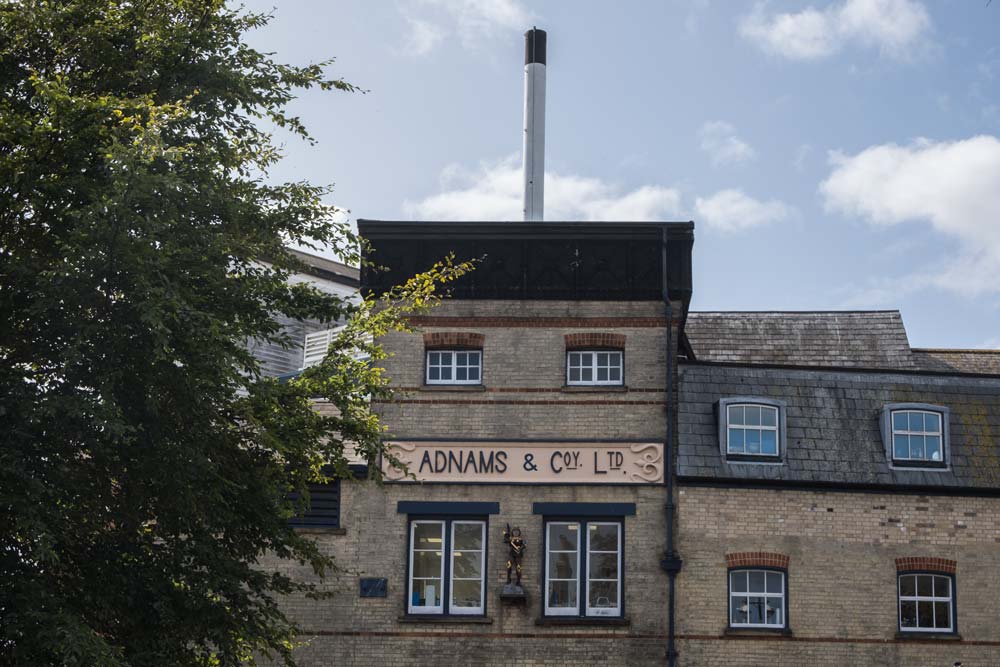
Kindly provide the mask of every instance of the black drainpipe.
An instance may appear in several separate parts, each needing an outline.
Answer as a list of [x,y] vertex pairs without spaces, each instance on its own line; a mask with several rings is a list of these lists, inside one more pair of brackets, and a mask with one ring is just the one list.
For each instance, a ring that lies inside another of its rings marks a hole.
[[673,317],[673,310],[668,291],[668,250],[667,230],[665,226],[662,230],[661,250],[662,254],[662,290],[667,325],[666,340],[666,404],[665,470],[666,480],[666,553],[660,567],[667,573],[669,579],[668,600],[668,634],[666,655],[668,667],[675,667],[678,655],[675,640],[675,592],[676,578],[682,566],[682,560],[676,552],[674,542],[674,518],[675,514],[674,491],[674,462],[672,421],[675,417],[673,398],[674,372],[674,359],[672,333]]

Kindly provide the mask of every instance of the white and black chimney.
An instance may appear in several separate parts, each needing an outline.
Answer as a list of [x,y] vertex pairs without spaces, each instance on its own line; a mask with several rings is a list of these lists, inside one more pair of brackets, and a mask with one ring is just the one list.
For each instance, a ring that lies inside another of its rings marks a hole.
[[525,221],[543,221],[544,182],[545,105],[546,85],[546,31],[533,28],[525,33],[525,64],[523,161],[524,181],[524,203],[523,212]]

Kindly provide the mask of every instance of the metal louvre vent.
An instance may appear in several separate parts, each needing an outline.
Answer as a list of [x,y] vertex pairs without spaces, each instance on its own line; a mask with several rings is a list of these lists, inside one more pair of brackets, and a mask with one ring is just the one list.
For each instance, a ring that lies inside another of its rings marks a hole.
[[[340,528],[340,480],[335,480],[329,484],[309,484],[310,506],[302,516],[294,517],[288,521],[292,526],[334,528]],[[299,494],[293,493],[288,495],[291,501],[298,500]]]
[[322,361],[333,339],[344,327],[337,327],[308,334],[306,334],[305,339],[302,369],[307,368],[317,364]]

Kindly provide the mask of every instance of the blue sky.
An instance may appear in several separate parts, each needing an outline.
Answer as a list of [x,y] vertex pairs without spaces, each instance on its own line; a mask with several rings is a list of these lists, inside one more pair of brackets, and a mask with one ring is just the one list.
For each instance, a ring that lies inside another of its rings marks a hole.
[[546,219],[695,220],[695,310],[794,310],[900,308],[914,347],[1000,347],[1000,4],[983,0],[837,0],[833,2],[529,2],[525,0],[414,0],[409,2],[254,0],[247,8],[274,11],[273,23],[249,37],[251,44],[296,64],[336,57],[329,72],[367,89],[367,94],[305,93],[293,106],[319,142],[316,146],[285,139],[286,158],[271,177],[336,185],[332,201],[356,218],[411,219],[519,219],[524,30],[535,24],[549,32],[546,137]]

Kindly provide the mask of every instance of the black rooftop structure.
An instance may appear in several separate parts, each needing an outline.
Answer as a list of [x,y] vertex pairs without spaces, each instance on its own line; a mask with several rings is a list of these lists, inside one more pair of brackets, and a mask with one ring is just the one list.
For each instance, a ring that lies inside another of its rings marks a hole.
[[663,300],[663,260],[667,262],[666,278],[670,299],[683,301],[686,310],[691,294],[691,255],[694,225],[688,222],[434,222],[358,220],[359,233],[370,243],[361,273],[361,292],[378,295],[453,253],[456,261],[479,260],[474,271],[456,281],[451,289],[451,298],[468,299],[656,301]]

